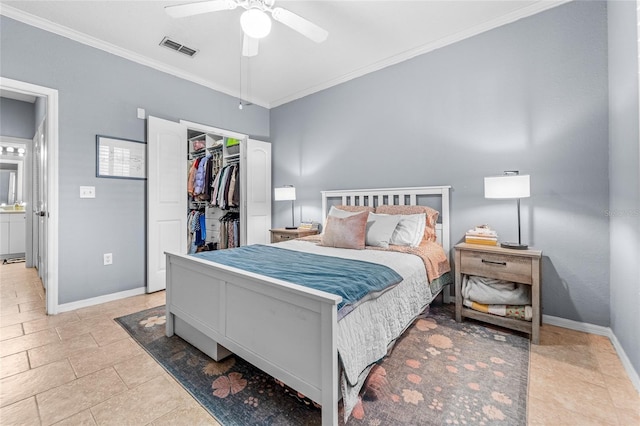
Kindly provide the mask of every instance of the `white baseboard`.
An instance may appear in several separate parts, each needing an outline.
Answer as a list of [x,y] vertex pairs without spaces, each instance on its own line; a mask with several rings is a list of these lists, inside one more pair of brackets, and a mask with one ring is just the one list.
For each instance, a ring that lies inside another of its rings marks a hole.
[[146,290],[146,286],[133,289],[96,297],[58,305],[58,312],[65,312],[96,305],[129,297],[145,294]]
[[624,350],[611,328],[592,324],[579,322],[558,317],[543,315],[543,323],[556,326],[583,332],[604,336],[609,338],[621,361],[632,383],[638,392],[640,393],[640,376],[635,370]]

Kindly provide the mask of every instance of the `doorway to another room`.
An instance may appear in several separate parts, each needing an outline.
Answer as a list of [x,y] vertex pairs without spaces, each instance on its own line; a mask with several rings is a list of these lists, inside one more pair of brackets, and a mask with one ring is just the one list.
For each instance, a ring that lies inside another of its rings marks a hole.
[[[2,215],[2,253],[7,252],[7,261],[16,261],[22,255],[26,266],[35,268],[46,292],[45,301],[47,314],[56,314],[58,310],[58,182],[58,94],[57,90],[20,81],[0,77],[0,97],[34,103],[38,112],[33,123],[33,138],[29,139],[0,135],[0,159],[2,166],[0,173],[0,184],[4,189],[0,190],[0,215]],[[5,247],[5,236],[8,236]]]

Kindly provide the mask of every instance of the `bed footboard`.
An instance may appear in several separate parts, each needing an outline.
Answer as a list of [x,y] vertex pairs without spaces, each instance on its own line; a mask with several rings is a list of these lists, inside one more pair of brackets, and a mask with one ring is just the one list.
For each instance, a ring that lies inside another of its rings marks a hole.
[[234,353],[322,405],[322,425],[338,425],[338,410],[337,305],[342,299],[338,296],[240,270],[189,256],[167,253],[166,300],[167,319],[166,336],[177,334],[217,361]]

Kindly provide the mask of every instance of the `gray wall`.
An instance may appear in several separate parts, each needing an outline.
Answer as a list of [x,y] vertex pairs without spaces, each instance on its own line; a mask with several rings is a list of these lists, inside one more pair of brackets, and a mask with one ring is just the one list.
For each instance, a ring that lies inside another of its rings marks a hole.
[[640,309],[640,293],[639,289],[640,281],[640,191],[640,141],[638,69],[638,39],[635,2],[610,1],[608,5],[609,43],[609,85],[610,189],[610,204],[609,208],[611,241],[611,327],[634,367],[636,371],[640,371]]
[[[7,98],[0,98],[0,135],[5,136],[27,139],[31,140],[35,133],[35,128],[34,124],[35,116],[35,108],[33,103],[25,102]],[[4,58],[4,50],[3,52],[3,60]]]
[[[609,224],[604,212],[608,207],[607,48],[606,6],[604,2],[572,2],[273,109],[271,115],[274,163],[274,186],[294,184],[298,192],[296,219],[321,219],[319,190],[328,189],[385,187],[452,184],[452,238],[457,243],[473,225],[487,223],[496,228],[502,240],[517,240],[516,202],[483,199],[483,178],[514,169],[531,175],[531,198],[522,200],[523,241],[543,251],[543,314],[605,326],[609,326]],[[274,203],[274,225],[288,224],[286,203]]]
[[[242,132],[263,140],[269,137],[269,110],[255,106],[238,110],[237,99],[53,34],[35,28],[2,16],[0,23],[0,47],[2,51],[0,75],[59,90],[59,304],[67,303],[145,286],[145,244],[146,238],[145,181],[95,178],[95,134],[145,141],[146,121],[136,119],[136,109],[141,106],[150,115],[177,121],[183,119]],[[80,185],[96,186],[96,199],[79,199]],[[113,253],[113,266],[103,266],[103,253]]]

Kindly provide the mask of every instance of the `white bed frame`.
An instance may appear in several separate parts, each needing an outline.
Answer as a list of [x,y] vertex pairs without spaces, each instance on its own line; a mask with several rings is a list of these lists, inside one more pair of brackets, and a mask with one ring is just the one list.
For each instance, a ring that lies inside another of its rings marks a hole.
[[[166,253],[166,336],[177,334],[217,361],[233,353],[322,405],[322,425],[338,425],[339,391],[337,340],[337,305],[342,299],[338,296],[185,255]],[[440,216],[441,220],[437,227],[438,238],[448,256],[450,248],[449,211],[449,186],[329,191],[322,191],[323,216],[331,204],[369,205],[391,204],[415,206],[421,196],[439,196],[441,200]]]

